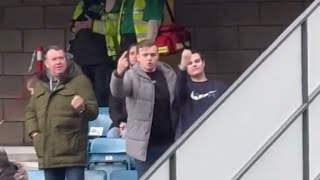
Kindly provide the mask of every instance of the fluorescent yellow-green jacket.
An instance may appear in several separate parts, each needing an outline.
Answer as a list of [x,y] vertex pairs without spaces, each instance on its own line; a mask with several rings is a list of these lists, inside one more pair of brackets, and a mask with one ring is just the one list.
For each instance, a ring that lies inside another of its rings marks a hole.
[[[147,38],[148,22],[143,20],[144,10],[146,6],[146,4],[145,0],[134,0],[133,14],[134,28],[137,40],[137,42],[139,42]],[[124,4],[126,0],[123,0],[120,12],[119,25],[119,30],[118,30],[120,33],[120,25],[123,13]],[[120,34],[119,32],[118,39],[120,43]]]
[[[115,57],[118,46],[117,38],[118,28],[118,22],[119,14],[117,13],[110,13],[102,12],[100,20],[93,20],[93,24],[92,29],[93,32],[101,34],[105,36],[106,48],[107,46],[108,53],[107,51],[109,57]],[[75,20],[82,14],[84,2],[80,1],[77,6],[73,14],[73,15],[72,19]]]

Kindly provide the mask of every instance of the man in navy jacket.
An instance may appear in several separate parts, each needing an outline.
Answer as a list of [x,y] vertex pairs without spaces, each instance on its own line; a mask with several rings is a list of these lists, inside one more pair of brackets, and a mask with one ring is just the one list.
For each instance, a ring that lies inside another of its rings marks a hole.
[[177,74],[177,78],[175,95],[178,105],[180,108],[180,114],[177,128],[176,133],[176,138],[180,137],[211,105],[221,96],[226,89],[226,86],[221,81],[213,80],[208,80],[205,74],[204,70],[205,66],[205,62],[202,58],[199,52],[192,52],[187,49],[183,51]]

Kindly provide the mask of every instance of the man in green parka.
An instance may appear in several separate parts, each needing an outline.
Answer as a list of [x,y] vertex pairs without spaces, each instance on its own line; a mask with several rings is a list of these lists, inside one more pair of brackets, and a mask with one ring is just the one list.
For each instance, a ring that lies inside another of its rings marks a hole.
[[68,180],[84,180],[84,171],[86,160],[87,137],[88,127],[88,121],[95,119],[98,113],[98,108],[90,82],[77,66],[71,61],[67,59],[64,51],[60,48],[56,46],[49,47],[44,61],[45,69],[43,76],[38,78],[35,83],[30,101],[27,107],[25,120],[27,131],[32,139],[39,161],[39,168],[44,170],[46,180],[61,180],[66,178]]

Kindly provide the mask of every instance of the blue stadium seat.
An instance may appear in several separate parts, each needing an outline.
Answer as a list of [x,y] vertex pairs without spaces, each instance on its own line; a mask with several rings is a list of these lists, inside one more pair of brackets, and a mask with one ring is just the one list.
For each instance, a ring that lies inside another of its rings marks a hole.
[[[100,107],[99,109],[99,113],[98,117],[94,120],[89,122],[89,136],[90,138],[99,137],[106,137],[107,134],[110,127],[112,123],[112,121],[109,114],[109,110],[108,107]],[[101,133],[98,132],[101,131]]]
[[109,108],[107,107],[99,107],[99,113],[102,114],[109,114]]
[[112,172],[111,173],[109,177],[109,180],[138,180],[137,171],[131,170],[116,170]]
[[91,146],[89,151],[88,164],[88,169],[97,170],[102,170],[106,171],[109,176],[111,172],[115,170],[127,170],[131,169],[130,159],[129,158],[126,153],[125,144],[125,140],[121,138],[112,138],[114,139],[106,138],[96,138],[91,141]]
[[28,170],[28,179],[31,180],[45,180],[44,177],[44,172],[41,170]]
[[85,180],[108,180],[108,177],[106,172],[105,171],[95,170],[86,170],[85,173]]
[[[108,180],[108,177],[106,172],[101,170],[85,170],[85,180]],[[44,171],[42,170],[28,170],[28,179],[31,180],[45,180],[44,175]]]

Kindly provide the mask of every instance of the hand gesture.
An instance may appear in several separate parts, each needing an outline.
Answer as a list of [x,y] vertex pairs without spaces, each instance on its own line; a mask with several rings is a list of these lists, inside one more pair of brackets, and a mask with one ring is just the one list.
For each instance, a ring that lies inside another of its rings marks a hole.
[[86,29],[91,29],[93,24],[93,22],[92,18],[88,17],[90,16],[85,15],[85,16],[87,19],[87,20],[82,22],[83,24],[83,28]]
[[[78,26],[76,25],[74,27],[72,27],[72,32],[75,33],[75,34],[78,33],[81,30],[81,27],[79,25]],[[76,24],[76,23],[75,23]]]
[[83,29],[91,29],[93,24],[93,20],[88,16],[86,15],[84,16],[88,19],[85,21],[77,21],[74,23],[74,27],[72,28],[72,32],[76,33]]
[[123,122],[121,122],[119,126],[120,132],[121,137],[124,133],[124,131],[127,125],[127,123]]
[[129,66],[129,62],[127,57],[127,53],[129,52],[125,51],[121,56],[118,61],[117,68],[117,74],[121,76],[123,76],[125,72]]
[[78,95],[75,95],[72,100],[71,102],[71,106],[76,110],[83,110],[85,106],[84,107],[84,102],[83,98]]
[[181,62],[180,60],[179,68],[183,71],[185,71],[186,70],[188,65],[191,63],[191,59],[192,53],[190,50],[186,49],[184,50],[183,51],[181,57]]

